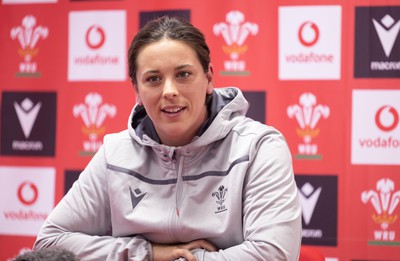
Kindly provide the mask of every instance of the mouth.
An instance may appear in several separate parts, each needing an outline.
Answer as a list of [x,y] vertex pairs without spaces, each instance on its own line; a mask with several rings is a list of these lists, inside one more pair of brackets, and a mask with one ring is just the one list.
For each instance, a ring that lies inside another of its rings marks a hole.
[[186,108],[184,107],[178,106],[174,106],[172,107],[165,107],[161,109],[161,111],[169,114],[175,114],[180,112],[184,110]]

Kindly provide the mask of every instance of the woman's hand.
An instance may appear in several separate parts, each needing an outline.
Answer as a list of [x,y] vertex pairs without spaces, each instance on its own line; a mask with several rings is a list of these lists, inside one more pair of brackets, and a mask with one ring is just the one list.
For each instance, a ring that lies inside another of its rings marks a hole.
[[198,240],[195,240],[188,243],[175,245],[168,245],[152,243],[153,255],[153,261],[169,261],[177,259],[181,257],[185,258],[188,261],[197,261],[196,257],[191,253],[191,250],[200,248],[204,249],[208,251],[217,251],[216,247],[207,241],[202,239]]

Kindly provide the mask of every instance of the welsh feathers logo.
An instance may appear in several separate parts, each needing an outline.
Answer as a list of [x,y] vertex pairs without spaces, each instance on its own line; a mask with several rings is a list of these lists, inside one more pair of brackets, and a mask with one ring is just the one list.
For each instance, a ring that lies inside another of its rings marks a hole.
[[222,185],[221,185],[215,193],[214,191],[211,195],[212,197],[216,197],[217,200],[215,201],[218,205],[217,204],[217,209],[215,212],[215,214],[223,212],[227,210],[226,205],[225,207],[225,202],[226,194],[228,190],[229,189]]
[[371,216],[373,221],[380,226],[380,229],[374,230],[374,242],[368,242],[372,244],[377,241],[388,241],[393,242],[396,238],[396,231],[392,227],[397,220],[399,216],[394,212],[398,206],[400,202],[400,190],[395,191],[395,184],[392,180],[387,178],[384,178],[377,181],[376,186],[376,190],[366,190],[361,193],[361,201],[365,204],[371,203],[375,211],[375,213]]
[[299,126],[297,129],[297,134],[303,141],[303,143],[298,144],[298,154],[294,156],[297,158],[320,159],[322,155],[318,155],[318,145],[312,142],[313,138],[317,137],[320,131],[317,127],[317,124],[321,118],[325,119],[329,117],[330,113],[330,108],[325,105],[317,104],[316,96],[311,93],[303,93],[299,99],[299,104],[290,105],[287,109],[287,114],[289,118],[295,118]]
[[100,94],[92,92],[86,95],[84,103],[78,104],[73,107],[73,114],[75,118],[81,118],[84,124],[81,129],[82,131],[88,139],[83,142],[83,147],[84,151],[80,154],[87,155],[92,155],[99,149],[102,144],[100,137],[105,134],[106,129],[103,125],[104,120],[108,117],[112,118],[116,115],[117,111],[116,106],[109,104],[103,103],[102,97]]
[[222,75],[249,75],[249,73],[246,69],[246,62],[239,57],[248,50],[248,46],[244,44],[245,41],[249,35],[256,35],[259,29],[258,25],[254,23],[245,21],[245,17],[243,13],[239,11],[229,11],[226,16],[226,22],[222,22],[218,23],[213,26],[213,31],[216,36],[221,35],[226,43],[223,47],[224,52],[229,55],[230,59],[224,62],[225,71],[221,72]]
[[48,28],[44,26],[37,25],[36,18],[32,15],[26,15],[22,20],[21,26],[17,26],[12,28],[10,33],[11,39],[19,41],[20,47],[18,51],[19,55],[23,58],[23,62],[20,62],[19,67],[19,73],[16,74],[17,77],[40,77],[40,73],[37,70],[37,64],[34,60],[35,56],[38,54],[39,50],[36,46],[40,39],[46,39],[48,35]]

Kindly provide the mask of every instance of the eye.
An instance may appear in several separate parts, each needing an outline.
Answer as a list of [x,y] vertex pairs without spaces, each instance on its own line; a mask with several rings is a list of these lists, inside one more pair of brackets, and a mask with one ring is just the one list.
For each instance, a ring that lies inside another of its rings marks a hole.
[[177,78],[186,78],[190,76],[191,74],[191,73],[186,71],[182,71],[177,73]]
[[150,76],[146,78],[146,82],[152,83],[156,83],[161,80],[161,77],[153,75],[154,76]]

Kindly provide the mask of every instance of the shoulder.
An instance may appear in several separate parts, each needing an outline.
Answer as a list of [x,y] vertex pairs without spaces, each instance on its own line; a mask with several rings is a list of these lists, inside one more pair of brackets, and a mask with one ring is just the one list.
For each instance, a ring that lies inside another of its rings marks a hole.
[[133,149],[135,142],[133,142],[132,138],[129,134],[128,130],[125,130],[120,132],[108,134],[104,136],[103,145],[105,156],[108,160],[112,159],[112,158],[120,156],[120,155],[128,153]]
[[268,138],[277,138],[285,140],[284,139],[283,134],[278,130],[272,126],[264,124],[260,122],[254,120],[248,117],[243,117],[242,120],[238,121],[238,122],[232,130],[240,134],[241,135],[253,135],[255,139]]
[[131,138],[128,132],[128,130],[125,130],[117,133],[113,133],[107,134],[104,136],[103,144],[104,142],[105,146],[112,146],[117,144],[126,142],[131,140]]
[[240,140],[244,140],[248,144],[251,154],[263,153],[270,155],[290,155],[289,147],[283,134],[279,130],[272,126],[264,124],[247,117],[245,117],[231,130],[241,137]]

